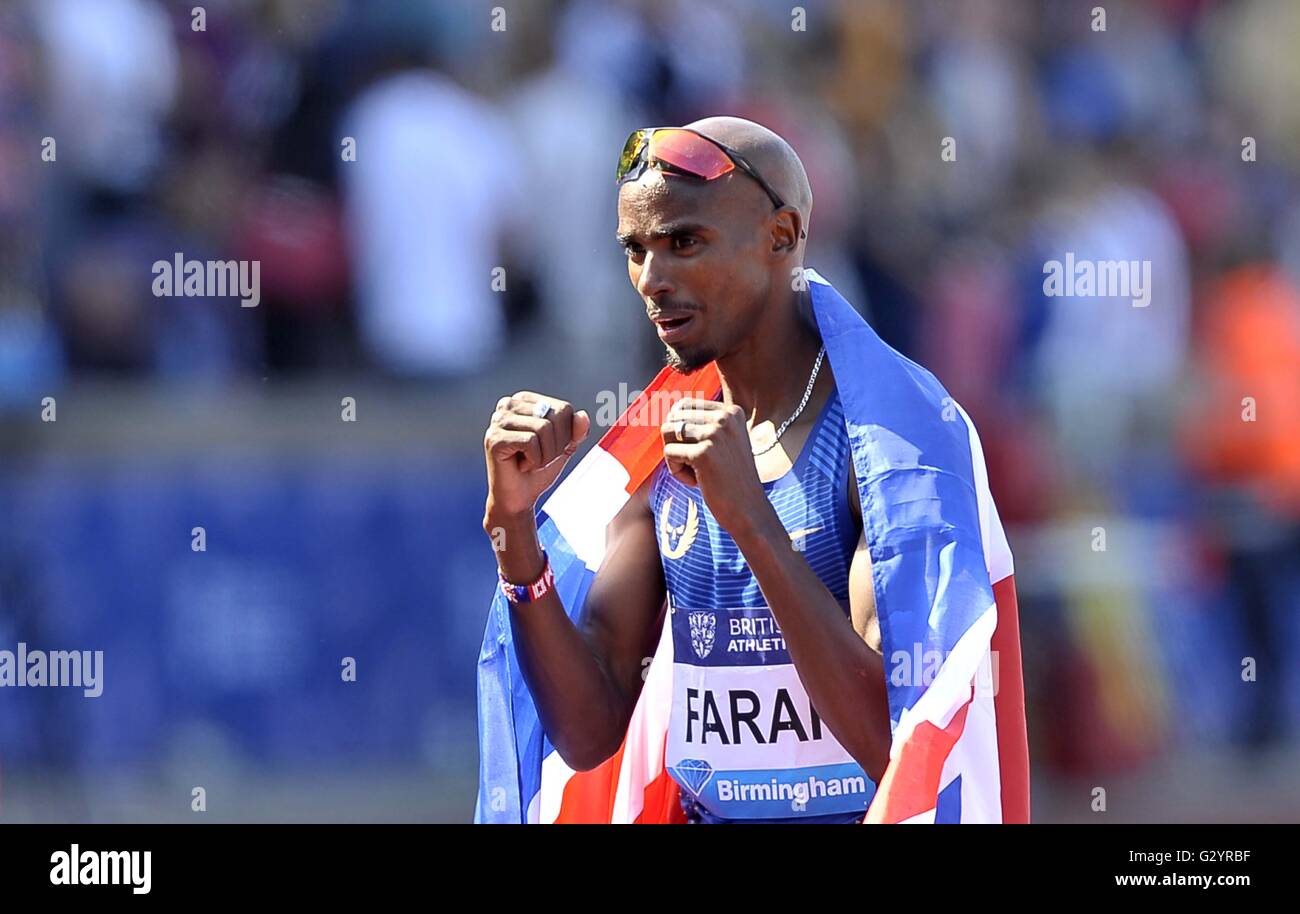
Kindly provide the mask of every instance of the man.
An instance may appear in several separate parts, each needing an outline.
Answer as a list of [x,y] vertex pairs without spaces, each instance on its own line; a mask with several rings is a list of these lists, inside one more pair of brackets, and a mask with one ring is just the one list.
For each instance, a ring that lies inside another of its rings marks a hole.
[[833,372],[801,277],[812,196],[800,159],[783,139],[760,125],[734,118],[708,118],[685,127],[634,132],[621,158],[618,237],[627,252],[628,272],[667,351],[668,365],[685,376],[716,366],[721,396],[677,398],[659,425],[663,460],[635,489],[605,528],[604,554],[575,619],[559,597],[548,555],[539,542],[536,504],[590,430],[590,418],[562,400],[527,391],[499,400],[485,437],[489,490],[483,527],[494,538],[516,660],[545,737],[569,769],[594,770],[622,750],[661,631],[672,644],[671,703],[662,763],[679,787],[688,822],[770,821],[861,822],[890,763],[892,721],[869,540],[861,506],[855,450]]

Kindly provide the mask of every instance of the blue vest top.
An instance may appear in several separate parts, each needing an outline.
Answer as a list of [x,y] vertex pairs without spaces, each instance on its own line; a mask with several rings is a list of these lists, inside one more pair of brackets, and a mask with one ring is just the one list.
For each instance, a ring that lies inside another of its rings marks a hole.
[[[731,536],[716,523],[698,490],[676,481],[662,463],[652,479],[650,496],[667,587],[674,649],[673,696],[666,756],[666,768],[681,787],[683,806],[690,822],[768,821],[861,822],[876,786],[835,738],[810,704],[759,585]],[[848,615],[848,569],[861,529],[849,506],[850,447],[838,393],[833,391],[821,410],[800,454],[787,474],[762,486],[792,541]]]

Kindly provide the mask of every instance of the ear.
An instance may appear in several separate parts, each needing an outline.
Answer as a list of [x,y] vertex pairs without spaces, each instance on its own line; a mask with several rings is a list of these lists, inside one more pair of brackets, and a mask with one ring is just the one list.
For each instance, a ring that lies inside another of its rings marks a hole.
[[771,214],[771,250],[773,254],[785,256],[795,253],[805,233],[803,217],[798,210],[788,204]]

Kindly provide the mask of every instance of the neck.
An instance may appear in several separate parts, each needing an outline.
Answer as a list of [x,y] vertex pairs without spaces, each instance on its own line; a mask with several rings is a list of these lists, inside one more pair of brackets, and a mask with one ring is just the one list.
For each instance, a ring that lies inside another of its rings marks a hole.
[[749,427],[754,427],[767,420],[777,425],[791,414],[803,396],[821,343],[815,328],[808,322],[815,319],[800,306],[799,293],[791,291],[789,302],[781,302],[765,309],[764,317],[740,347],[717,361],[725,401],[733,403],[745,410]]

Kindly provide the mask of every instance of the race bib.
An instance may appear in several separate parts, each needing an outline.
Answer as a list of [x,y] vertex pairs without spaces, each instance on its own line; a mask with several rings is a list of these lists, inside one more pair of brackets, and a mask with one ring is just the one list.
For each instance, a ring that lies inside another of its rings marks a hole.
[[876,786],[830,732],[810,702],[786,650],[784,639],[768,607],[696,610],[675,606],[670,616],[674,649],[673,694],[666,759],[668,770],[680,786],[714,815],[725,818],[792,818],[854,812],[865,813]]

